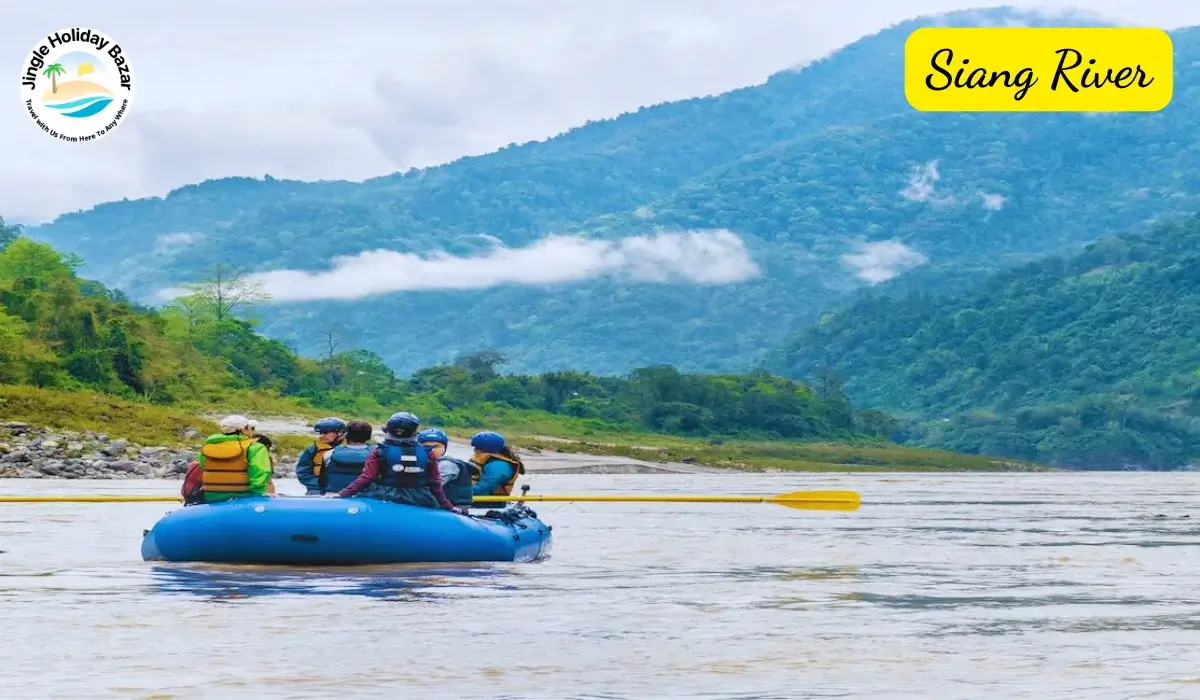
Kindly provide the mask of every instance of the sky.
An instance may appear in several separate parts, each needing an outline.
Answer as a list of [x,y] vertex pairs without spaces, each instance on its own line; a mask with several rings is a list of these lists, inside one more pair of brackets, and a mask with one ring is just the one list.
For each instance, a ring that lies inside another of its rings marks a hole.
[[[491,151],[508,143],[546,138],[592,119],[607,118],[649,104],[714,93],[761,82],[773,72],[800,65],[891,24],[918,15],[990,5],[949,0],[862,0],[838,3],[812,3],[795,0],[439,0],[435,2],[408,0],[128,0],[119,4],[60,0],[54,3],[7,3],[0,29],[0,57],[13,75],[12,97],[0,109],[0,217],[31,224],[106,201],[160,195],[185,184],[232,175],[305,179],[361,179]],[[99,141],[69,145],[41,134],[22,111],[17,77],[29,52],[48,32],[73,26],[94,27],[122,44],[138,82],[136,100],[122,125]],[[1009,3],[1044,8],[1078,7],[1131,23],[1168,28],[1200,23],[1200,3],[1177,0],[1081,0],[1074,3]]]

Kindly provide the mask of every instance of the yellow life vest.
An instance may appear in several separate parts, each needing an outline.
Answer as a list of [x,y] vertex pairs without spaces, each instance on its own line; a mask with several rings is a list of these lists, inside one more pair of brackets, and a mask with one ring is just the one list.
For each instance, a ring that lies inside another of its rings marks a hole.
[[249,488],[248,458],[247,454],[250,446],[259,443],[253,438],[242,437],[238,439],[204,444],[200,451],[205,458],[202,467],[202,482],[204,491],[220,493],[246,493]]
[[319,478],[323,471],[325,455],[335,447],[344,443],[344,440],[339,440],[331,444],[325,443],[318,440],[313,442],[317,449],[314,453],[313,458],[314,465],[313,470],[313,475]]
[[524,465],[518,460],[500,454],[477,451],[469,461],[472,485],[477,484],[481,478],[483,466],[493,459],[497,459],[510,463],[514,467],[512,477],[499,487],[494,495],[501,495],[506,496],[511,495],[513,487],[519,476],[525,473]]

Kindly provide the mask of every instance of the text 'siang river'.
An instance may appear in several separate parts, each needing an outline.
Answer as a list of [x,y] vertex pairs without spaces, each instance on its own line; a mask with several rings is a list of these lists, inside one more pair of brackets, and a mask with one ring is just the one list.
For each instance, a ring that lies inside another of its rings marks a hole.
[[922,28],[911,33],[905,47],[905,95],[911,105],[919,111],[1104,112],[1152,112],[1168,106],[1173,94],[1173,45],[1167,32],[1158,29],[1130,28]]

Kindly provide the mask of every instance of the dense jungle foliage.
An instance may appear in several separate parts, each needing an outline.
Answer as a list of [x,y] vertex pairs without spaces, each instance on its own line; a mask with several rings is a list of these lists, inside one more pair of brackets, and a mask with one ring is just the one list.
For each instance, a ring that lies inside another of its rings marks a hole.
[[500,375],[495,369],[505,361],[501,354],[487,351],[461,356],[454,363],[421,369],[410,379],[400,379],[373,352],[358,350],[338,351],[331,341],[328,355],[318,359],[300,357],[283,343],[258,335],[251,323],[233,313],[253,300],[236,277],[198,285],[193,292],[160,310],[138,307],[120,293],[76,275],[79,259],[24,237],[0,221],[0,383],[69,390],[86,389],[157,404],[218,403],[231,392],[250,390],[300,399],[309,404],[360,415],[381,415],[400,406],[418,407],[428,421],[451,425],[482,425],[472,410],[493,404],[592,421],[592,425],[682,435],[744,435],[811,440],[882,436],[890,427],[887,417],[877,412],[855,414],[836,381],[824,380],[815,391],[803,384],[762,373],[739,376],[686,375],[669,366],[641,368],[624,377],[603,377],[571,370],[534,375]]
[[847,379],[847,391],[856,403],[909,416],[908,441],[964,452],[999,455],[1081,467],[1177,467],[1200,458],[1200,222],[1198,217],[1159,226],[1147,234],[1105,237],[1076,256],[1050,258],[985,278],[969,293],[944,298],[916,291],[904,296],[875,295],[824,317],[767,362],[767,367],[798,378],[833,369]]

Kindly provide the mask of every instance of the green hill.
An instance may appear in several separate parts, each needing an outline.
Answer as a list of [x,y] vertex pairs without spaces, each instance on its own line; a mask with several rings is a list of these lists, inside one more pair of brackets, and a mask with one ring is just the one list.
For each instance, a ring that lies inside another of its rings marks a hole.
[[765,364],[795,378],[832,370],[845,379],[847,395],[864,406],[907,414],[913,422],[908,437],[912,442],[965,452],[1007,456],[1081,467],[1178,467],[1200,458],[1200,280],[1200,218],[1160,225],[1147,234],[1103,238],[1076,256],[1051,258],[985,278],[970,293],[943,298],[920,292],[897,295],[875,294],[821,318],[819,324],[797,335]]
[[[185,428],[214,428],[193,416],[208,411],[315,416],[332,412],[379,420],[400,407],[416,411],[426,422],[468,432],[483,427],[508,431],[523,448],[548,445],[587,451],[692,460],[713,464],[801,469],[1027,469],[1029,465],[898,447],[880,439],[892,421],[879,411],[855,412],[836,383],[809,385],[761,373],[734,376],[686,375],[669,366],[645,367],[622,377],[601,377],[571,370],[530,376],[497,373],[505,358],[493,351],[461,356],[453,364],[425,367],[403,381],[370,352],[350,348],[315,360],[299,356],[280,342],[257,335],[251,322],[231,315],[238,281],[204,283],[165,309],[141,308],[116,291],[77,276],[80,260],[22,236],[0,218],[0,413],[8,420],[27,420],[60,428],[109,431],[150,444],[186,443]],[[296,448],[295,438],[282,446]]]
[[[803,69],[774,74],[766,83],[715,96],[658,105],[579,127],[555,138],[359,183],[305,183],[234,178],[185,187],[161,198],[106,204],[33,229],[29,235],[89,259],[91,276],[149,302],[156,290],[196,278],[235,249],[254,270],[329,269],[331,257],[384,249],[413,253],[483,254],[492,244],[481,233],[518,248],[555,233],[580,233],[598,241],[680,230],[726,229],[741,237],[760,274],[728,284],[652,283],[618,272],[576,284],[508,284],[482,289],[394,292],[354,300],[277,303],[264,315],[260,330],[310,355],[320,352],[319,326],[334,316],[352,330],[355,345],[373,351],[401,374],[486,348],[502,349],[515,372],[570,368],[618,375],[640,365],[671,364],[690,371],[744,370],[831,304],[888,276],[912,274],[934,288],[962,279],[963,270],[987,270],[1082,245],[1105,230],[1138,228],[1161,216],[1200,209],[1200,143],[1194,138],[1200,83],[1200,36],[1194,28],[1174,32],[1176,67],[1174,102],[1154,114],[925,114],[912,111],[902,94],[902,48],[909,31],[932,24],[1080,25],[1076,17],[1049,18],[999,8],[907,22],[861,40]],[[421,318],[418,330],[380,322],[380,308],[391,318]],[[469,287],[479,272],[465,267],[459,285]]]

